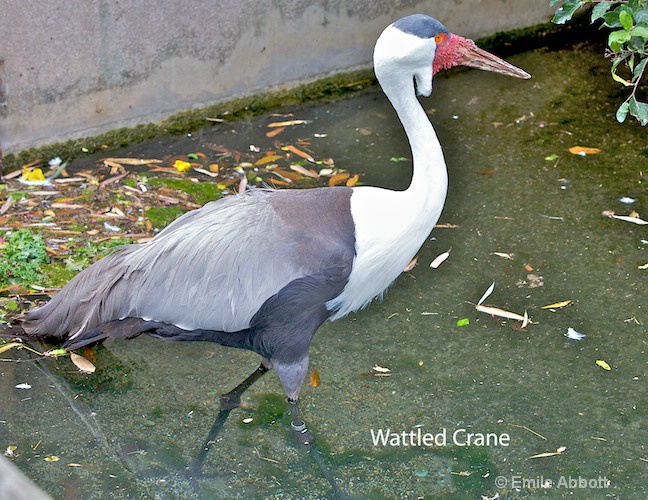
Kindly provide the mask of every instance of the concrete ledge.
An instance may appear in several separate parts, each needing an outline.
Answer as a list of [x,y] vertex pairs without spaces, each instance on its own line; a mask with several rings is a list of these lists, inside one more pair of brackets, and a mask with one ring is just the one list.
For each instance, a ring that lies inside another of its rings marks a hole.
[[160,0],[152,10],[150,4],[128,0],[91,0],[86,2],[42,3],[8,3],[0,18],[0,147],[7,153],[64,140],[96,135],[112,129],[157,121],[183,110],[198,108],[264,91],[277,90],[344,71],[369,67],[374,41],[385,26],[404,15],[422,11],[435,16],[456,33],[476,37],[547,21],[552,11],[546,0],[399,0],[389,1],[355,0],[319,2],[312,0],[185,2],[181,0]]

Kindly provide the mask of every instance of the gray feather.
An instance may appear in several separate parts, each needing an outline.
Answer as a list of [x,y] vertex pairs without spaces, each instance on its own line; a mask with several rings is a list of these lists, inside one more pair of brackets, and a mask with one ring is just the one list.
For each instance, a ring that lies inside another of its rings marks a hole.
[[199,329],[232,332],[248,328],[252,318],[265,301],[291,282],[306,276],[326,273],[327,269],[341,265],[350,271],[354,255],[354,230],[349,203],[351,188],[323,188],[298,191],[258,190],[212,202],[179,218],[146,244],[127,246],[102,259],[79,274],[46,305],[27,314],[22,326],[29,335],[79,336],[101,324],[125,318],[141,318],[145,320],[172,324],[186,330]]

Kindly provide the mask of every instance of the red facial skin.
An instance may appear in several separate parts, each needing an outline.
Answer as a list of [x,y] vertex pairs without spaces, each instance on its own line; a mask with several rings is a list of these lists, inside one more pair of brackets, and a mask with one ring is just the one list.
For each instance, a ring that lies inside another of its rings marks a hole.
[[442,33],[435,37],[437,44],[436,52],[433,64],[433,75],[442,70],[449,69],[462,63],[465,54],[475,48],[475,43],[471,40],[457,35]]

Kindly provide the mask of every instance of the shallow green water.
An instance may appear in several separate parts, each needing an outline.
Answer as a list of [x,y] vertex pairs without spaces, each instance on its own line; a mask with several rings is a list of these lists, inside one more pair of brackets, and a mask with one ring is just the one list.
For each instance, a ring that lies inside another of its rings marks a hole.
[[[436,78],[433,96],[425,102],[445,149],[450,176],[449,198],[440,222],[458,227],[436,229],[420,253],[418,267],[400,277],[382,303],[321,328],[311,347],[311,367],[320,371],[321,386],[304,385],[301,395],[302,414],[317,437],[317,446],[343,492],[362,498],[478,498],[482,495],[518,498],[648,498],[647,361],[646,275],[648,228],[602,216],[603,210],[648,215],[645,174],[648,169],[648,135],[637,123],[618,125],[613,117],[621,91],[608,78],[607,63],[590,47],[555,52],[537,51],[509,58],[535,77],[526,82],[473,70]],[[281,386],[273,373],[265,377],[244,396],[244,409],[235,410],[204,465],[205,477],[196,487],[182,478],[181,472],[206,435],[218,408],[218,398],[257,367],[257,355],[206,344],[167,344],[145,337],[133,341],[108,343],[99,353],[98,372],[89,378],[77,375],[68,360],[44,362],[51,379],[33,363],[1,363],[0,448],[16,444],[14,463],[55,498],[112,496],[174,498],[327,497],[331,489],[313,462],[292,445]],[[411,164],[389,159],[409,156],[407,143],[391,109],[377,90],[334,104],[287,110],[314,123],[287,133],[312,140],[320,157],[334,157],[337,165],[363,172],[365,183],[395,188],[407,186]],[[265,137],[267,117],[133,148],[123,153],[159,156],[196,149],[207,141],[242,149],[251,144],[270,147],[272,140]],[[447,442],[438,446],[373,446],[371,430],[411,431],[420,428],[426,433],[447,433]],[[494,280],[497,288],[486,302],[517,313],[527,310],[535,323],[520,331],[518,322],[495,318],[476,311],[473,305]],[[455,430],[511,436],[509,446],[459,446],[450,439]],[[566,152],[575,144],[600,148],[601,154],[581,157]],[[452,246],[451,257],[436,270],[428,263]],[[390,378],[369,376],[374,364],[392,369]],[[569,327],[588,335],[580,343],[564,337]],[[582,488],[568,479],[609,480]],[[540,306],[571,299],[571,305],[551,311]],[[529,456],[566,447],[561,455],[533,459]],[[623,195],[637,199],[631,206],[618,201]],[[599,368],[595,360],[606,360],[612,370]],[[49,454],[61,457],[56,463],[43,460]],[[20,382],[32,385],[30,390],[15,389]],[[510,260],[494,252],[513,254]]]

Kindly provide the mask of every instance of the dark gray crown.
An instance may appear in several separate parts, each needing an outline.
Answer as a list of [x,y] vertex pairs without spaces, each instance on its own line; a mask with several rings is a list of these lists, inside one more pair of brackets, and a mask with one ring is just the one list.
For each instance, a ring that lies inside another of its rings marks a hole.
[[427,39],[432,38],[441,33],[449,33],[445,26],[435,19],[429,16],[421,14],[415,14],[400,19],[392,24],[393,26],[404,32],[418,37]]

